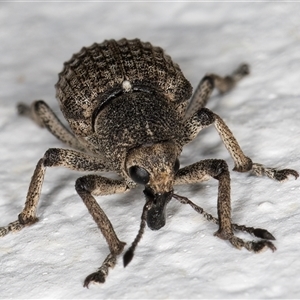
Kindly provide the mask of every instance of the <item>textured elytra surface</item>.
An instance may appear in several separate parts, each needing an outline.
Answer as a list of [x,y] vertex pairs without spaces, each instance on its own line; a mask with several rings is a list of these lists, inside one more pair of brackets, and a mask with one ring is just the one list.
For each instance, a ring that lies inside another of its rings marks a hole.
[[82,49],[79,53],[75,54],[65,65],[63,70],[59,75],[59,80],[56,85],[57,91],[56,95],[61,107],[62,112],[68,121],[73,132],[79,136],[88,136],[93,133],[93,129],[92,125],[97,114],[97,109],[101,108],[106,102],[115,97],[120,95],[123,91],[122,82],[129,81],[132,90],[143,91],[141,90],[153,91],[161,93],[170,101],[179,102],[186,100],[191,96],[192,89],[190,84],[183,75],[178,65],[172,61],[170,57],[159,47],[154,47],[149,43],[141,41],[137,39],[132,40],[122,39],[117,41],[113,40],[107,40],[100,44],[96,43],[89,47]]

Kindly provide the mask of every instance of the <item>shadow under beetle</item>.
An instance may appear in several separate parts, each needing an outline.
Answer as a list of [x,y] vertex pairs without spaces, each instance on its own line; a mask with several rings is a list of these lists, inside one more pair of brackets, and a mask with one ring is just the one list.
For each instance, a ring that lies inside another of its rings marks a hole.
[[[132,40],[122,39],[118,41],[110,40],[84,48],[65,63],[56,86],[56,95],[62,112],[69,124],[71,132],[64,126],[45,102],[41,100],[33,102],[31,106],[19,104],[18,109],[20,114],[28,116],[74,150],[50,148],[37,163],[30,185],[24,209],[18,216],[18,220],[0,229],[0,237],[12,231],[17,231],[37,221],[36,212],[46,167],[62,166],[78,171],[115,171],[121,179],[111,179],[98,175],[87,175],[77,179],[75,188],[107,241],[110,252],[99,269],[85,279],[84,286],[88,287],[91,282],[104,282],[110,268],[114,267],[117,256],[122,253],[125,243],[119,240],[110,221],[93,196],[105,195],[126,192],[139,184],[144,185],[144,194],[146,199],[141,218],[140,229],[134,241],[124,256],[124,267],[131,261],[135,248],[142,236],[146,224],[153,230],[158,230],[166,224],[166,205],[174,198],[184,204],[188,204],[207,219],[216,223],[219,227],[215,235],[222,239],[227,240],[238,249],[245,247],[248,251],[258,252],[265,248],[276,249],[271,240],[276,239],[266,230],[231,223],[230,178],[227,163],[219,159],[206,159],[180,169],[179,157],[184,145],[192,141],[202,129],[213,124],[234,161],[235,165],[234,170],[240,172],[250,171],[258,176],[265,175],[278,181],[284,181],[291,175],[297,178],[299,173],[290,169],[277,170],[254,162],[244,154],[230,130],[220,117],[205,107],[215,86],[222,94],[233,88],[237,82],[250,72],[246,64],[242,65],[229,76],[221,77],[215,74],[208,74],[201,80],[192,97],[192,88],[180,69],[162,49],[136,39]],[[218,219],[214,217],[186,198],[173,193],[173,186],[180,184],[199,183],[212,178],[218,180]],[[259,238],[257,241],[245,241],[233,235],[236,230],[247,232]]]

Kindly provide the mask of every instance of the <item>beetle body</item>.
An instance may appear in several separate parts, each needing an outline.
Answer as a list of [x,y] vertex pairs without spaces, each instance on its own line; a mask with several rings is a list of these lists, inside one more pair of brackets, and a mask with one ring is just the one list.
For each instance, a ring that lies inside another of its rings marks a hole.
[[192,87],[182,73],[180,69],[160,47],[154,47],[149,43],[144,43],[137,39],[133,40],[122,39],[118,41],[113,40],[105,41],[100,44],[94,44],[88,48],[83,48],[79,53],[74,55],[65,65],[63,70],[59,75],[59,79],[56,85],[58,99],[60,107],[74,134],[85,144],[87,148],[100,155],[104,155],[114,170],[120,170],[124,161],[124,156],[129,149],[144,144],[157,142],[163,140],[175,139],[180,136],[181,128],[174,132],[180,124],[179,118],[185,112],[185,108],[192,92]]
[[[211,93],[215,87],[222,93],[229,91],[235,84],[249,73],[248,65],[243,64],[230,75],[223,77],[213,74],[207,74],[200,82],[191,99],[192,87],[175,62],[160,48],[136,39],[132,40],[123,39],[118,41],[110,40],[83,49],[66,62],[56,85],[56,95],[63,114],[69,124],[71,131],[63,125],[46,103],[41,100],[33,102],[31,106],[24,104],[18,106],[20,114],[30,117],[40,126],[46,128],[61,141],[68,145],[70,149],[50,148],[39,161],[31,180],[24,208],[16,221],[0,228],[0,237],[12,231],[17,231],[38,221],[36,213],[45,173],[47,167],[63,166],[70,169],[91,172],[116,171],[120,179],[111,179],[94,173],[78,178],[74,186],[101,231],[108,244],[110,252],[99,269],[85,279],[84,286],[88,287],[91,282],[104,282],[109,270],[116,264],[117,256],[122,253],[125,243],[119,240],[110,221],[94,197],[98,196],[125,192],[139,185],[144,185],[145,201],[138,235],[124,256],[124,265],[129,264],[146,225],[156,231],[165,225],[167,204],[174,198],[184,204],[188,204],[199,213],[219,226],[215,236],[229,241],[236,248],[245,248],[250,251],[258,252],[265,248],[276,249],[271,240],[275,238],[266,230],[231,223],[231,199],[230,176],[227,164],[224,160],[216,159],[201,160],[183,168],[179,168],[179,157],[184,145],[192,141],[203,128],[214,125],[231,156],[235,165],[234,170],[240,172],[250,171],[257,175],[265,175],[278,181],[284,181],[291,175],[297,178],[299,173],[290,169],[277,170],[254,162],[244,154],[229,128],[220,117],[205,107]],[[218,218],[213,217],[188,199],[174,193],[174,186],[181,184],[190,184],[203,182],[212,178],[219,182],[217,203]],[[257,241],[245,241],[233,235],[236,230],[245,231],[261,239]]]

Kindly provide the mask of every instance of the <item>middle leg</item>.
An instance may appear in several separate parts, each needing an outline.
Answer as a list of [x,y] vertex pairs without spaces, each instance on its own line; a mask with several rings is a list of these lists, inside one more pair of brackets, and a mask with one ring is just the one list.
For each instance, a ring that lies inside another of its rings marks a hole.
[[293,176],[297,179],[299,175],[297,171],[290,169],[285,169],[279,170],[275,168],[267,167],[261,164],[257,163],[253,163],[251,159],[245,155],[238,143],[233,134],[224,121],[216,114],[206,108],[202,108],[194,114],[191,118],[186,121],[185,127],[186,129],[185,134],[185,138],[183,139],[183,143],[188,143],[196,137],[200,130],[213,124],[218,132],[226,148],[230,154],[235,164],[234,171],[243,172],[251,171],[258,176],[265,175],[270,178],[282,182],[288,179],[289,176]]

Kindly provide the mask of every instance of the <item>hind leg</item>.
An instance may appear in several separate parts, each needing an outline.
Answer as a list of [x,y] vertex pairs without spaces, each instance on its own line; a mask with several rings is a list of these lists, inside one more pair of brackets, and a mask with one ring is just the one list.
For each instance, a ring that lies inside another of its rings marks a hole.
[[33,120],[38,126],[47,128],[49,132],[55,136],[58,139],[67,145],[75,149],[80,150],[85,152],[85,148],[80,144],[75,136],[64,126],[51,109],[43,100],[34,101],[30,107],[26,104],[21,103],[17,106],[19,114],[27,117]]
[[187,119],[197,111],[202,108],[205,107],[212,92],[215,87],[222,94],[229,91],[244,77],[250,73],[248,64],[242,64],[230,75],[223,77],[216,74],[208,74],[201,80],[196,89],[190,101],[185,115],[185,119]]

